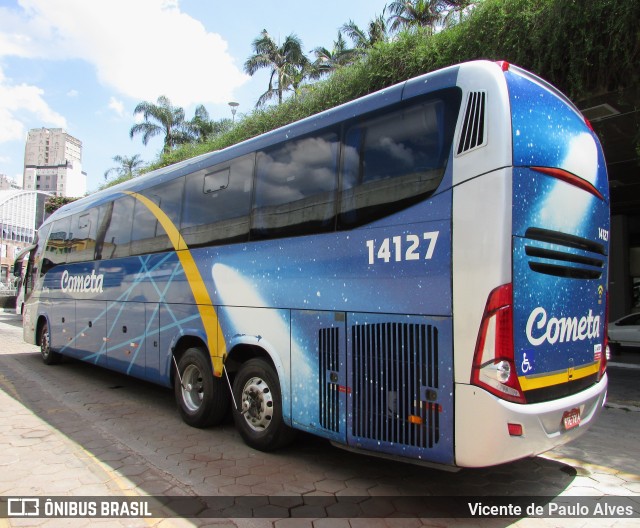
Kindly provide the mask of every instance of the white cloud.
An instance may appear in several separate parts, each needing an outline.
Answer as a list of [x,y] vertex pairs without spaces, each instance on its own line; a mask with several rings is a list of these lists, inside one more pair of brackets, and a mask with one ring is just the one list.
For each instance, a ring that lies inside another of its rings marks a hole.
[[125,113],[124,112],[124,106],[123,102],[117,99],[113,96],[111,96],[109,102],[108,107],[114,111],[119,117],[124,117]]
[[64,117],[51,109],[43,97],[45,91],[35,86],[24,84],[15,85],[5,78],[2,70],[0,67],[0,142],[15,140],[24,140],[26,131],[23,121],[24,113],[28,114],[44,124],[62,128],[66,127],[66,121]]
[[23,12],[10,14],[12,27],[5,21],[0,21],[0,49],[6,44],[4,54],[55,59],[82,59],[94,65],[99,80],[122,95],[138,100],[155,101],[159,95],[166,95],[175,105],[186,106],[191,104],[222,103],[232,98],[232,92],[249,78],[234,65],[227,49],[227,44],[219,34],[208,32],[200,22],[180,11],[178,0],[111,0],[107,2],[80,0],[18,0]]
[[77,97],[79,94],[78,90],[72,89],[68,91],[66,95],[69,97]]

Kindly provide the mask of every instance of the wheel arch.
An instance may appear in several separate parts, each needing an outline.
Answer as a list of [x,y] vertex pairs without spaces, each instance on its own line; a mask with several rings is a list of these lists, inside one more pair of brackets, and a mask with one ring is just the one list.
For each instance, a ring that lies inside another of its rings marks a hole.
[[49,331],[51,331],[51,326],[47,316],[41,313],[38,317],[35,332],[35,344],[40,347],[41,343],[41,330],[46,323],[49,327]]
[[[213,369],[209,352],[205,340],[200,336],[193,334],[186,333],[176,337],[170,348],[171,354],[169,358],[169,363],[168,368],[170,380],[170,386],[173,386],[176,373],[175,365],[189,348],[201,348],[204,352],[212,372],[213,374]],[[175,361],[171,358],[175,358]]]
[[236,345],[229,351],[225,363],[225,367],[228,373],[232,376],[238,371],[243,364],[252,359],[260,358],[265,360],[275,370],[279,377],[283,375],[269,352],[264,348],[254,344],[242,343]]

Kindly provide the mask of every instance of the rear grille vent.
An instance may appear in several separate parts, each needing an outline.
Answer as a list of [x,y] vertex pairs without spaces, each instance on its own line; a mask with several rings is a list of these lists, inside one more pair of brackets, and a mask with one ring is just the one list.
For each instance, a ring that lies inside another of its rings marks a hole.
[[[559,249],[549,249],[530,244],[525,245],[525,252],[529,259],[529,267],[532,271],[553,276],[580,279],[598,279],[602,277],[605,261],[605,248],[602,244],[583,238],[559,232],[535,228],[531,228],[526,231],[525,236],[532,241],[542,242],[559,246]],[[590,253],[590,255],[578,254],[571,250],[577,250]],[[568,249],[563,251],[563,247]]]
[[577,236],[555,231],[538,228],[528,228],[525,234],[526,238],[549,243],[556,244],[601,254],[605,256],[605,246],[597,242]]
[[486,136],[485,131],[485,116],[486,96],[486,92],[471,92],[468,96],[464,119],[457,152],[458,155],[484,145]]
[[320,425],[326,429],[339,433],[339,384],[338,380],[339,364],[339,328],[325,328],[319,330],[319,366],[320,378],[319,382],[320,418]]
[[439,442],[439,421],[441,408],[437,402],[438,376],[438,329],[430,325],[383,323],[384,324],[357,325],[352,327],[353,396],[352,429],[354,436],[381,442],[397,443],[415,447],[430,448]]

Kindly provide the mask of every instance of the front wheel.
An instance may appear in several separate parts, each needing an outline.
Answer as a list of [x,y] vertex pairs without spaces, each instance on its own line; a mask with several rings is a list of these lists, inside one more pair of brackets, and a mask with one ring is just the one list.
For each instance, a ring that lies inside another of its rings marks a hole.
[[219,424],[224,418],[229,407],[230,399],[229,389],[223,379],[214,377],[210,363],[203,349],[197,348],[189,348],[182,356],[178,362],[179,373],[176,373],[174,381],[174,392],[179,411],[184,422],[193,427],[202,428]]
[[284,423],[282,411],[282,400],[280,386],[277,375],[269,363],[261,359],[253,359],[244,363],[234,379],[233,390],[234,397],[239,409],[233,410],[234,421],[241,436],[249,446],[262,451],[269,451],[282,447],[292,441],[295,432]]
[[51,349],[51,343],[50,334],[49,330],[48,323],[45,322],[42,326],[40,332],[40,340],[39,338],[41,355],[44,363],[48,365],[52,365],[60,362],[62,357],[59,353],[55,352]]

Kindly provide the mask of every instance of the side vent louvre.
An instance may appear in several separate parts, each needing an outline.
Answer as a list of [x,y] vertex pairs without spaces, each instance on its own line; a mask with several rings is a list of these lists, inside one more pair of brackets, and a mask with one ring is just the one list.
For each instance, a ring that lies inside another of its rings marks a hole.
[[338,380],[339,364],[339,328],[324,328],[319,330],[319,367],[320,377],[319,384],[320,415],[319,419],[322,427],[335,432],[339,432],[339,384]]
[[473,92],[469,93],[466,106],[464,121],[457,151],[458,155],[467,152],[484,145],[486,140],[485,127],[486,92]]
[[422,448],[431,448],[439,442],[439,422],[441,407],[438,403],[438,329],[431,325],[392,323],[357,325],[352,327],[353,396],[352,429],[354,436],[381,442],[393,443]]

